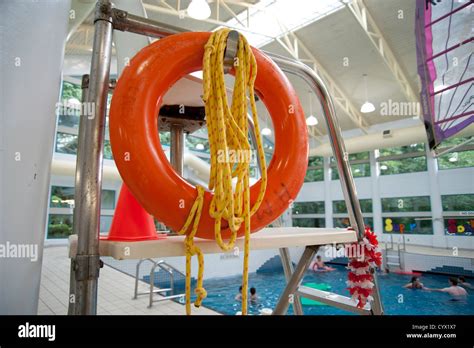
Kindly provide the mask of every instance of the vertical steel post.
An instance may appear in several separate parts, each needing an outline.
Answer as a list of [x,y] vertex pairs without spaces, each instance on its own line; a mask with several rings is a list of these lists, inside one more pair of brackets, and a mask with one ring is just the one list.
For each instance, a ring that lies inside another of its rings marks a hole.
[[93,315],[97,313],[97,294],[100,263],[99,250],[99,231],[102,178],[103,151],[106,115],[106,103],[108,90],[112,43],[112,33],[111,4],[109,0],[98,0],[96,8],[95,29],[91,67],[86,105],[90,105],[92,113],[82,116],[82,134],[78,148],[76,174],[74,229],[78,236],[77,254],[75,260],[75,277],[76,281],[75,302],[75,315]]
[[[69,298],[68,315],[72,315],[75,314],[76,290],[76,280],[75,275],[76,259],[72,257],[71,261],[70,276],[70,285]],[[88,116],[84,114],[84,108],[82,108],[80,115],[79,123],[78,142],[78,153],[84,153],[84,147],[87,141],[86,137],[85,128],[85,119]],[[81,87],[82,93],[81,98],[82,106],[86,105],[86,103],[89,91],[89,74],[82,75]],[[80,204],[75,203],[74,208],[73,216],[78,218],[73,220],[73,232],[77,234],[80,219],[76,212]],[[75,187],[78,188],[80,184],[80,174],[79,176],[76,171],[75,183]],[[79,156],[76,159],[76,168],[79,168]]]
[[178,124],[172,124],[170,131],[171,136],[170,137],[170,160],[171,164],[177,173],[181,176],[183,175],[184,159],[184,146],[185,138],[183,126]]

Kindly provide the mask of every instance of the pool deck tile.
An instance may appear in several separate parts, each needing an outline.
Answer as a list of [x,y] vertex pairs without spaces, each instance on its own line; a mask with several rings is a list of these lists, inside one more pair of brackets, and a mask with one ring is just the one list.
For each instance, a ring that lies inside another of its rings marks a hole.
[[[149,297],[145,295],[132,300],[135,283],[134,278],[105,265],[100,271],[98,298],[98,307],[97,311],[99,315],[185,315],[185,306],[172,301],[155,303],[152,308],[147,308]],[[42,315],[67,314],[67,304],[69,292],[69,277],[70,261],[67,255],[67,248],[63,246],[51,246],[44,249],[39,301],[37,314]],[[193,308],[193,315],[221,315],[216,312],[205,307]],[[148,285],[140,280],[138,292],[148,291]]]

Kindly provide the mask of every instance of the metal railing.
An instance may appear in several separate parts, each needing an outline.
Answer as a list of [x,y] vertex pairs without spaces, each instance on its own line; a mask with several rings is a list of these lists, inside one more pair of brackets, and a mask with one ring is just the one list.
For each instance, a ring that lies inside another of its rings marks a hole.
[[[182,298],[186,295],[184,293],[174,294],[175,288],[175,274],[179,274],[185,277],[183,273],[176,268],[169,264],[163,260],[156,261],[152,259],[148,258],[149,259],[142,259],[138,262],[136,267],[135,284],[134,295],[133,299],[137,299],[141,295],[149,295],[149,303],[148,308],[151,308],[154,302],[158,302],[162,301],[171,300],[175,298]],[[144,261],[151,262],[153,266],[151,268],[149,277],[149,291],[138,293],[138,284],[140,276],[140,267]],[[168,288],[164,288],[154,289],[155,273],[157,267],[169,274],[170,280],[170,284]],[[156,299],[153,298],[154,294],[167,293],[165,292],[170,292],[170,295],[167,296],[163,295],[160,298]]]
[[[399,270],[404,270],[403,257],[402,252],[406,252],[406,246],[405,235],[401,234],[399,240],[394,242],[394,237],[391,233],[389,240],[384,242],[385,247],[383,251],[384,269],[388,268],[389,270],[391,265],[396,265],[401,269]],[[389,259],[394,257],[393,255],[389,255],[389,251],[397,251],[398,264],[392,263],[394,262],[389,262]]]

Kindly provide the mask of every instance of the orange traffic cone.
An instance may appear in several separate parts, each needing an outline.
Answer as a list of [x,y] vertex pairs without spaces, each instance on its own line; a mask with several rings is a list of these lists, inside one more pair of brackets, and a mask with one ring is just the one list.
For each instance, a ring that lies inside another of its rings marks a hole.
[[123,183],[109,233],[109,235],[103,239],[115,241],[131,241],[154,240],[165,237],[157,234],[153,218],[150,214],[148,214],[135,198],[129,190],[127,186]]

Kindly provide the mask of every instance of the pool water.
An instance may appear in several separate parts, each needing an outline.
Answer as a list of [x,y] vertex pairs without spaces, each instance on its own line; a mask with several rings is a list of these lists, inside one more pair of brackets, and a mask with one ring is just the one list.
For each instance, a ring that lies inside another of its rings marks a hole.
[[[474,292],[470,289],[468,299],[460,301],[450,301],[450,295],[443,293],[431,292],[420,290],[406,289],[402,286],[410,281],[411,275],[387,274],[378,276],[381,295],[386,314],[397,315],[462,315],[474,314]],[[220,313],[233,315],[241,309],[241,302],[234,300],[241,282],[241,276],[205,280],[204,285],[209,296],[204,300],[203,305]],[[274,308],[286,283],[283,272],[275,272],[259,274],[253,273],[249,275],[249,287],[255,287],[260,300],[255,304],[249,303],[249,314],[259,314],[259,310],[263,308]],[[330,284],[332,292],[348,296],[345,281],[347,277],[347,270],[342,266],[334,266],[337,270],[326,273],[316,273],[308,271],[304,278],[303,282],[323,283]],[[352,313],[328,306],[303,306],[304,315],[346,315]],[[423,275],[419,278],[425,286],[431,288],[443,288],[448,286],[448,276]],[[288,314],[293,314],[291,305]]]

